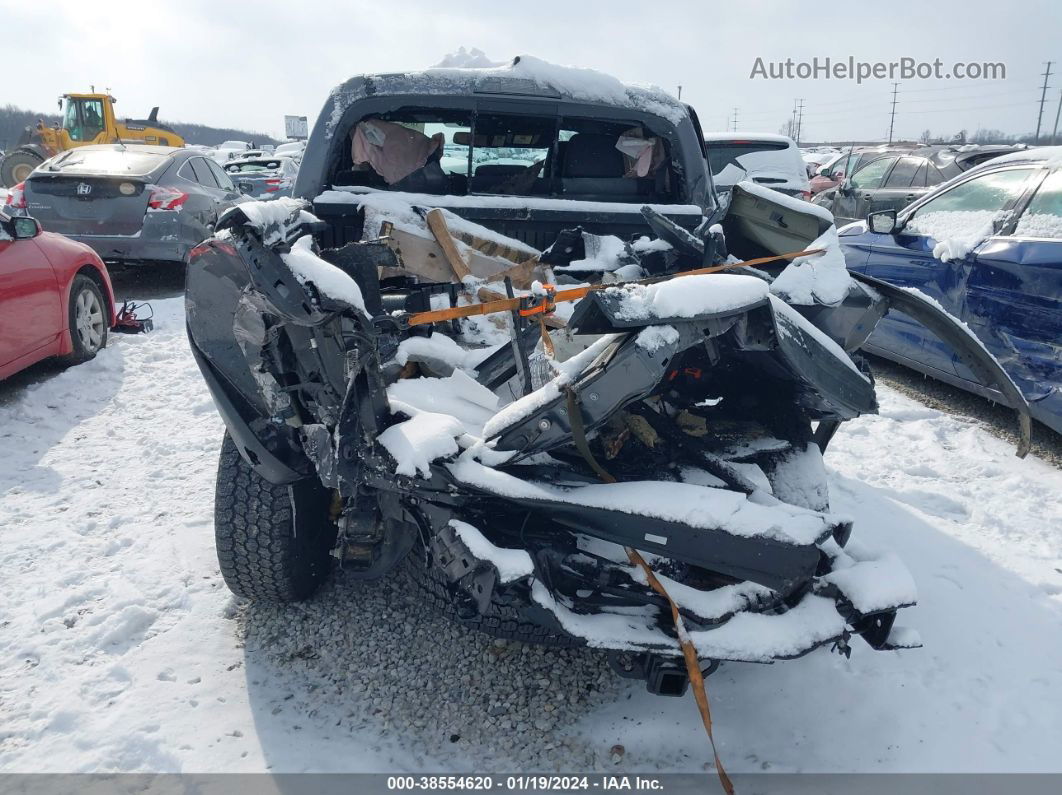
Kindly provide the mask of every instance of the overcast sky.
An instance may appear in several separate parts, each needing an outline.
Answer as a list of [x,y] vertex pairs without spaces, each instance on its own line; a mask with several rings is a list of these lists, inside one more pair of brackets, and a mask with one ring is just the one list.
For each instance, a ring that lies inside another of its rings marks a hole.
[[[832,3],[817,11],[811,2],[682,2],[667,0],[541,0],[525,4],[502,0],[390,0],[386,2],[323,0],[260,1],[238,4],[201,0],[149,4],[120,1],[32,3],[2,0],[4,29],[0,52],[5,68],[0,103],[51,111],[60,92],[109,87],[117,98],[119,115],[140,116],[157,104],[164,119],[244,128],[281,136],[284,113],[316,117],[331,87],[354,74],[426,68],[461,46],[479,48],[496,61],[526,52],[554,62],[597,68],[629,82],[654,83],[674,93],[682,84],[682,98],[696,106],[705,129],[726,129],[736,106],[738,130],[776,132],[789,116],[796,98],[804,98],[804,140],[880,139],[887,134],[892,84],[888,79],[867,81],[749,79],[757,57],[770,61],[855,58],[862,61],[943,60],[946,71],[955,62],[1004,62],[1006,80],[909,80],[899,86],[895,138],[916,138],[925,128],[939,134],[983,127],[1018,133],[1034,130],[1045,60],[1062,61],[1062,5],[1056,0],[878,3],[874,6]],[[1043,121],[1048,135],[1054,123],[1062,77],[1052,76]]]

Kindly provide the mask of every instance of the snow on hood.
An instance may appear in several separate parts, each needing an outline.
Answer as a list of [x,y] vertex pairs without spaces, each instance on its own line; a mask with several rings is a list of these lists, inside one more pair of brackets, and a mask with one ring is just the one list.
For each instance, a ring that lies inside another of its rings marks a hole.
[[629,481],[568,487],[532,482],[484,465],[467,454],[447,465],[454,477],[466,484],[503,497],[555,502],[616,511],[674,522],[706,530],[720,529],[735,536],[769,538],[789,544],[808,545],[816,543],[831,527],[829,518],[824,514],[784,503],[760,504],[741,492],[684,483],[660,481]]
[[366,309],[361,291],[357,284],[351,277],[335,266],[319,257],[313,250],[313,235],[302,235],[292,246],[290,252],[279,255],[301,284],[311,282],[323,294],[331,298],[345,303],[361,311],[367,317],[371,317]]
[[520,55],[503,66],[467,68],[447,67],[400,73],[356,76],[331,91],[333,107],[325,128],[326,137],[331,137],[343,114],[352,103],[368,95],[413,94],[472,94],[480,84],[496,82],[503,88],[503,81],[512,81],[512,93],[529,93],[527,87],[535,87],[575,101],[631,108],[661,117],[677,125],[689,116],[683,104],[659,87],[623,83],[611,75],[587,68],[557,65],[529,55]]
[[800,213],[811,213],[832,225],[834,221],[834,217],[830,211],[822,207],[803,200],[792,197],[762,185],[757,184],[750,180],[746,180],[738,183],[742,190],[768,201],[784,205]]
[[821,304],[836,305],[843,301],[853,284],[839,242],[837,229],[832,226],[818,238],[809,245],[809,249],[823,248],[826,253],[794,259],[774,280],[770,286],[771,293],[781,297],[790,304],[803,305]]
[[271,246],[283,240],[285,229],[295,223],[312,223],[318,221],[317,217],[308,211],[309,205],[306,201],[289,197],[281,197],[271,201],[247,201],[234,206],[224,212],[220,221],[231,214],[242,213],[259,232],[264,245]]
[[491,562],[497,569],[499,582],[504,583],[510,582],[532,574],[534,569],[530,554],[525,550],[498,547],[491,542],[475,527],[465,522],[456,519],[450,520],[449,525],[454,528],[458,536],[465,544],[473,555],[477,558]]
[[719,313],[750,306],[768,297],[768,284],[757,277],[737,274],[703,274],[680,277],[649,285],[627,285],[607,288],[606,295],[622,295],[624,300],[616,315],[626,320],[661,319],[680,317],[689,318],[704,314]]

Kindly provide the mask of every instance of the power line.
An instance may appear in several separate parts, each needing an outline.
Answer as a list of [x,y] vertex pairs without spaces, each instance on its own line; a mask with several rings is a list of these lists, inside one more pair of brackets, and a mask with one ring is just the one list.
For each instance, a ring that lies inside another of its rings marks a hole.
[[890,119],[888,138],[888,142],[891,143],[893,139],[894,123],[896,110],[898,87],[898,82],[894,82],[893,86]]
[[935,103],[963,101],[1002,96],[1015,96],[1033,91],[1035,89],[1027,89],[1025,90],[1012,90],[965,96],[943,97],[938,97],[917,99],[909,99],[904,101],[910,103],[925,103],[930,102]]
[[1042,87],[1041,97],[1039,103],[1039,109],[1035,137],[1034,139],[1035,143],[1039,143],[1039,139],[1041,127],[1043,111],[1048,85],[1048,80],[1053,62],[1047,60],[1045,72],[1043,74],[1044,79]]
[[909,93],[916,93],[933,92],[955,90],[960,90],[968,87],[967,86],[959,85],[951,85],[946,86],[923,88],[915,88],[905,89]]
[[906,111],[905,112],[914,114],[933,113],[954,113],[968,111],[982,110],[1015,107],[1027,107],[1028,102],[1016,102],[1014,103],[1007,103],[987,106],[981,105],[971,106],[959,108],[941,108]]

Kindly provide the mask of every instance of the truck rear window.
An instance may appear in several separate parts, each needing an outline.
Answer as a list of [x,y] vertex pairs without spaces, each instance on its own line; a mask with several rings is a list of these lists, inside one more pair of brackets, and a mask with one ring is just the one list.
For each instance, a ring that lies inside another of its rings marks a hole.
[[669,140],[642,122],[531,115],[405,108],[391,113],[360,119],[348,135],[331,181],[334,186],[365,186],[379,189],[445,195],[474,195],[481,194],[554,197],[601,201],[665,203],[679,201],[679,182],[670,158]]
[[41,167],[42,171],[124,176],[144,176],[151,173],[168,161],[168,155],[139,151],[134,146],[126,149],[86,150],[82,148],[71,150],[58,156]]

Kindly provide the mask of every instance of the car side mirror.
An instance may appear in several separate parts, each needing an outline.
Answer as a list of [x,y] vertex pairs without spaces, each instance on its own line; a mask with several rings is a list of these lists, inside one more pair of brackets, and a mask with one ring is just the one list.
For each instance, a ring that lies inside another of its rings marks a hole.
[[16,240],[26,239],[30,239],[34,238],[40,234],[42,230],[38,221],[34,218],[23,216],[11,218],[13,227],[14,236]]
[[870,213],[867,218],[867,223],[871,232],[878,234],[892,234],[898,229],[897,212],[894,208]]
[[829,170],[827,166],[822,166],[817,169],[816,173],[818,176],[829,177]]

